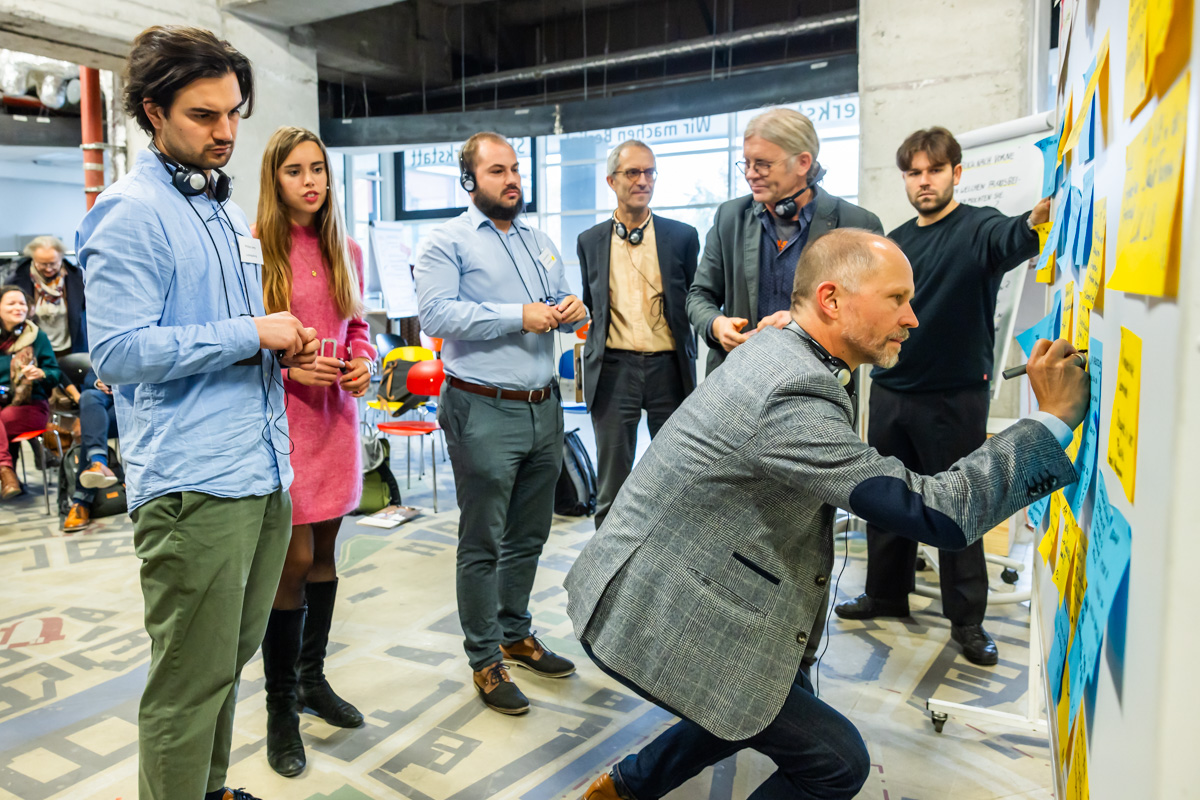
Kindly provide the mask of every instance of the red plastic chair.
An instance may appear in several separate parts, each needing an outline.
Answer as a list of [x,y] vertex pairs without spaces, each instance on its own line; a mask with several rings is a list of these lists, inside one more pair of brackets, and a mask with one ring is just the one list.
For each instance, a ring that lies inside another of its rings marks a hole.
[[575,331],[575,335],[582,340],[586,340],[588,332],[590,328],[590,320],[581,327]]
[[[443,361],[437,360],[417,361],[409,370],[406,380],[406,386],[409,392],[415,395],[437,397],[444,379]],[[377,424],[378,429],[386,434],[406,437],[423,436],[430,436],[440,430],[439,422],[435,421],[394,421]],[[430,438],[434,513],[438,511],[437,497],[436,456],[436,437]],[[408,486],[411,487],[411,463],[409,462],[407,473]],[[423,471],[423,449],[421,454]]]
[[[31,444],[31,450],[40,454],[39,466],[43,475],[43,493],[45,500],[46,514],[50,514],[49,492],[50,488],[50,478],[47,472],[44,447],[36,448]],[[19,444],[27,441],[31,442],[44,434],[47,429],[42,429],[27,432],[10,438],[10,444]],[[23,485],[27,485],[28,481],[24,457],[21,458],[22,480]],[[57,449],[61,462],[62,454],[61,441],[55,431],[55,436],[57,443]]]

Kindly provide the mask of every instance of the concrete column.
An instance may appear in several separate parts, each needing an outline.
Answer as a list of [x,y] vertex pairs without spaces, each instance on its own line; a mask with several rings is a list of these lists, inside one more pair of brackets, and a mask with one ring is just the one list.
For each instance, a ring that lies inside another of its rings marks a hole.
[[861,110],[859,204],[877,214],[888,231],[916,214],[906,200],[894,154],[908,132],[938,124],[959,133],[1025,116],[1034,112],[1033,68],[1036,60],[1031,57],[1038,30],[1035,17],[1038,0],[859,0],[859,94]]

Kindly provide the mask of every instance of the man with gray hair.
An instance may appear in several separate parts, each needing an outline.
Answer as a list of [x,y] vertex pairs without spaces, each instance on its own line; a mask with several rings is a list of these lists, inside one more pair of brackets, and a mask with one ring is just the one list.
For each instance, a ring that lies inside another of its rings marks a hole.
[[782,328],[789,322],[789,297],[796,265],[804,247],[835,228],[856,227],[883,234],[882,226],[877,216],[818,188],[824,169],[818,164],[819,142],[813,123],[799,111],[777,107],[753,117],[744,132],[743,159],[737,163],[752,193],[719,205],[687,301],[687,313],[692,324],[710,347],[706,371],[711,372],[725,360],[727,353],[767,326]]
[[614,147],[607,160],[607,182],[616,195],[617,207],[612,217],[579,235],[576,246],[583,277],[583,301],[591,313],[593,323],[584,349],[582,374],[584,393],[596,436],[599,486],[595,524],[598,529],[634,463],[638,426],[645,409],[650,436],[654,436],[695,386],[696,345],[686,313],[686,295],[695,273],[699,250],[698,233],[692,226],[651,213],[650,205],[657,179],[655,156],[647,144],[630,138]]
[[17,264],[12,280],[13,284],[21,288],[32,301],[30,316],[36,316],[39,329],[45,332],[58,358],[71,353],[87,353],[86,307],[83,274],[80,268],[66,258],[66,248],[61,240],[51,234],[33,238],[23,250],[24,259]]
[[851,721],[816,696],[802,657],[822,617],[834,559],[832,525],[836,506],[899,534],[948,549],[963,549],[1016,510],[1077,479],[1065,449],[1088,406],[1088,377],[1069,342],[1037,342],[1027,369],[1040,409],[935,476],[921,475],[867,446],[854,431],[851,371],[863,364],[893,365],[917,320],[912,310],[913,273],[896,244],[863,230],[832,231],[805,250],[795,271],[787,325],[766,327],[693,392],[660,432],[625,484],[605,524],[583,549],[566,579],[569,615],[578,639],[598,667],[627,688],[679,716],[682,720],[593,782],[584,800],[652,800],[662,797],[705,768],[748,747],[773,759],[778,769],[750,797],[852,799],[866,781],[871,764],[866,745]]

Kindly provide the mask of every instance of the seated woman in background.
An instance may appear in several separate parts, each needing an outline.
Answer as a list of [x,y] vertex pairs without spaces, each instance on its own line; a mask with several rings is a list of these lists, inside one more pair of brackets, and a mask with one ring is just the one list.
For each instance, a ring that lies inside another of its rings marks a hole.
[[335,693],[324,676],[324,662],[336,594],[335,543],[343,516],[356,510],[363,489],[357,401],[367,390],[376,358],[362,314],[362,252],[347,235],[331,183],[326,149],[314,132],[285,126],[274,133],[264,151],[255,234],[262,243],[264,304],[268,314],[288,310],[333,345],[331,353],[325,343],[312,371],[284,370],[289,432],[294,446],[291,461],[295,477],[290,491],[293,507],[291,540],[262,646],[268,718],[266,744],[269,765],[278,773],[289,778],[302,772],[307,761],[299,731],[298,707],[310,710],[332,725],[349,728],[363,725],[362,713]]
[[13,468],[13,458],[10,452],[11,438],[21,434],[45,428],[49,415],[48,397],[52,389],[63,380],[52,346],[45,333],[29,320],[29,302],[23,291],[16,285],[0,286],[0,500],[8,500],[24,491]]

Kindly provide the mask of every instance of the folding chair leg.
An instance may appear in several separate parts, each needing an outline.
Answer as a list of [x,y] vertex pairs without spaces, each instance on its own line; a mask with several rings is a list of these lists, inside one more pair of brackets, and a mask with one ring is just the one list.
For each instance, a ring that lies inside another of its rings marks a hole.
[[46,459],[45,448],[44,446],[39,449],[40,457],[40,464],[43,480],[43,493],[45,502],[46,514],[50,516],[49,487],[49,479],[46,466]]
[[430,436],[431,452],[432,487],[433,493],[433,506],[435,514],[438,512],[437,489],[436,464],[436,436]]
[[411,490],[411,437],[405,437],[406,443],[406,475],[407,489]]

